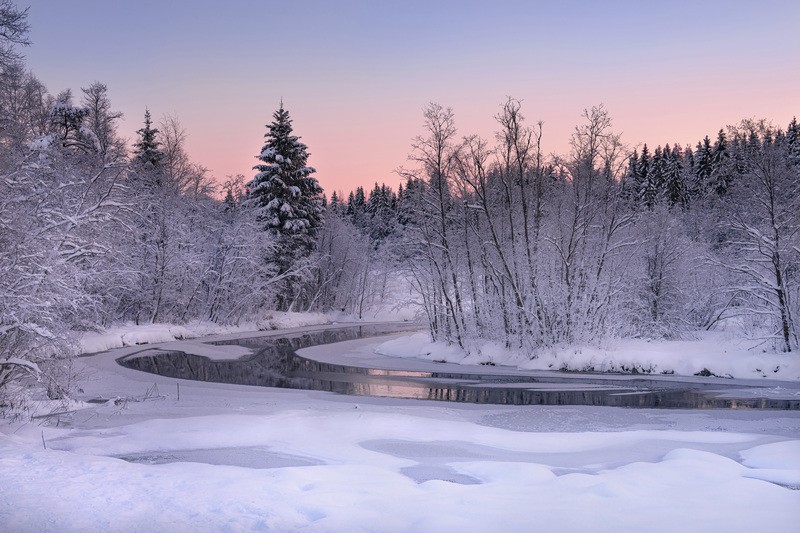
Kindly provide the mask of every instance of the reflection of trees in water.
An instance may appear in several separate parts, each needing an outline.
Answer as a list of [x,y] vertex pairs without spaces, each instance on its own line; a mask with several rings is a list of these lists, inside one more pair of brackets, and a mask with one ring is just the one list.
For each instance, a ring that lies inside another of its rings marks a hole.
[[[262,337],[208,343],[214,345],[240,345],[258,350],[253,354],[234,360],[214,360],[178,351],[149,350],[128,358],[123,358],[117,361],[126,367],[164,376],[201,381],[289,388],[312,388],[307,377],[297,374],[302,370],[309,372],[319,372],[320,368],[309,367],[309,361],[297,356],[294,352],[301,348],[399,332],[412,329],[414,325],[368,325],[324,330],[315,332],[294,334],[283,337]],[[341,372],[337,365],[331,365],[327,372]],[[331,390],[324,388],[317,390]]]
[[[431,400],[485,404],[528,405],[584,405],[652,408],[717,408],[800,409],[800,401],[757,398],[716,398],[702,391],[703,384],[696,384],[694,389],[677,389],[675,384],[646,380],[617,382],[607,379],[581,379],[558,377],[548,379],[514,376],[381,370],[317,362],[297,356],[294,351],[307,347],[396,332],[399,330],[373,326],[361,326],[306,333],[280,338],[243,339],[233,343],[257,349],[256,353],[237,360],[214,361],[207,358],[176,351],[151,350],[119,361],[123,366],[168,377],[225,383],[326,391],[349,395]],[[576,390],[532,390],[539,384],[563,383]],[[575,389],[576,381],[589,390]],[[605,386],[593,390],[590,386],[600,383]]]

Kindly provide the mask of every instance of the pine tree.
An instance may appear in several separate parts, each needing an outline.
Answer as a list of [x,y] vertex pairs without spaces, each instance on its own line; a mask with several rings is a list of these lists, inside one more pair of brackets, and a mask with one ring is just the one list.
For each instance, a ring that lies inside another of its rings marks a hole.
[[627,200],[639,199],[640,184],[639,167],[639,157],[638,152],[635,148],[633,152],[628,159],[628,167],[622,181],[622,195]]
[[698,142],[695,160],[695,174],[697,187],[699,194],[705,194],[710,188],[710,184],[712,169],[713,150],[710,139],[707,135],[700,144]]
[[660,157],[660,148],[657,149],[652,159],[651,158],[647,146],[644,144],[638,167],[638,173],[640,184],[640,202],[649,209],[654,206],[658,193],[657,184],[655,180],[655,175],[654,168],[657,162],[656,157]]
[[724,132],[721,128],[718,133],[718,137],[713,149],[711,162],[712,166],[711,179],[713,189],[718,195],[723,196],[727,193],[732,181],[732,177],[728,163],[730,158],[727,139]]
[[366,209],[366,196],[363,187],[359,186],[355,192],[354,203],[354,207],[356,211],[362,211]]
[[[667,157],[670,151],[668,143],[664,148],[658,146],[653,154],[651,169],[649,175],[650,188],[653,192],[654,203],[659,201],[663,196],[665,190]],[[653,204],[648,204],[651,208]]]
[[697,182],[696,173],[696,162],[694,153],[690,145],[687,145],[684,150],[683,160],[684,176],[684,180],[686,188],[687,200],[690,203],[698,198],[700,194],[700,190]]
[[137,241],[142,259],[138,281],[141,293],[140,299],[135,306],[135,322],[144,319],[152,323],[160,318],[164,310],[165,294],[173,282],[178,271],[175,251],[178,241],[178,229],[171,221],[176,209],[177,191],[167,187],[165,170],[163,163],[165,156],[158,138],[159,130],[153,127],[149,110],[145,111],[144,126],[136,132],[140,138],[133,146],[134,152],[128,177],[131,192],[141,215],[137,220]]
[[165,154],[160,150],[161,144],[157,139],[158,129],[152,127],[151,115],[149,109],[145,111],[144,120],[144,127],[135,132],[139,135],[139,139],[134,145],[134,159],[135,163],[146,169],[153,169],[158,168]]
[[258,158],[262,163],[254,167],[258,172],[252,181],[247,184],[250,204],[259,210],[259,220],[264,223],[266,230],[303,251],[310,252],[313,247],[314,238],[318,229],[322,222],[322,189],[313,175],[315,169],[307,165],[308,154],[306,145],[298,141],[299,137],[292,135],[292,120],[281,102],[281,107],[273,115],[274,120],[268,127],[268,131],[265,135],[267,142]]
[[688,198],[687,187],[685,181],[683,162],[683,157],[679,147],[676,143],[671,152],[665,151],[666,160],[665,189],[668,205],[675,206],[686,207]]
[[402,192],[402,195],[398,195],[397,216],[398,223],[402,226],[406,226],[416,223],[419,219],[421,215],[420,211],[421,199],[425,186],[423,181],[409,176],[407,180],[406,185]]
[[164,171],[162,164],[165,155],[161,148],[161,144],[158,140],[159,130],[153,127],[149,110],[145,110],[144,126],[137,131],[139,138],[133,146],[133,155],[130,179],[137,184],[139,193],[144,193],[149,190],[160,189],[164,184]]
[[[396,197],[390,187],[384,184],[380,186],[376,183],[374,188],[371,192],[368,200],[366,204],[366,212],[369,228],[369,234],[374,246],[379,246],[387,237],[393,233],[396,219]],[[393,203],[395,207],[391,207]]]
[[330,211],[336,214],[341,214],[343,207],[340,196],[337,191],[333,191],[330,199],[329,206],[329,211]]
[[351,192],[348,201],[347,213],[350,217],[352,223],[361,230],[367,231],[367,225],[368,217],[366,213],[366,195],[363,187],[360,186],[356,188],[355,193]]
[[796,117],[793,118],[788,127],[785,136],[789,155],[788,155],[790,163],[796,166],[800,166],[800,128],[798,125]]
[[[262,162],[254,167],[258,172],[248,184],[248,205],[256,209],[259,222],[263,224],[264,230],[276,237],[277,251],[275,261],[279,275],[288,274],[310,255],[314,248],[316,236],[323,220],[322,189],[314,175],[315,169],[307,165],[308,154],[306,145],[300,142],[298,137],[293,135],[292,120],[282,104],[276,112],[265,136],[267,140],[258,158]],[[279,308],[285,309],[291,306],[296,296],[297,282],[290,276],[283,288],[279,291],[277,304]]]
[[237,204],[231,188],[226,188],[226,194],[223,201],[223,208],[225,212],[235,211],[237,207]]

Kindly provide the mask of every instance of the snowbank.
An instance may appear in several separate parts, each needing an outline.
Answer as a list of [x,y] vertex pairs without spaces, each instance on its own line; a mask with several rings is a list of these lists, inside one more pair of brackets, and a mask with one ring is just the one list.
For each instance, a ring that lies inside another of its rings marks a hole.
[[258,330],[272,330],[326,324],[331,323],[331,320],[326,314],[320,313],[279,312],[275,311],[265,315],[267,316],[256,323]]
[[320,313],[274,312],[267,313],[260,321],[247,322],[234,326],[224,326],[209,322],[194,321],[183,325],[161,324],[150,324],[138,325],[131,323],[106,328],[99,332],[76,333],[80,353],[94,353],[127,346],[168,342],[213,335],[283,329],[332,323],[327,315]]
[[190,325],[184,326],[178,326],[166,324],[151,324],[143,325],[127,324],[103,329],[101,332],[89,332],[78,334],[79,338],[78,343],[80,353],[94,353],[127,346],[173,341],[177,339],[187,339],[200,336]]
[[[794,529],[800,516],[800,492],[781,485],[798,479],[794,457],[798,440],[753,446],[760,436],[706,431],[625,431],[602,433],[537,433],[482,426],[470,422],[432,418],[422,415],[343,411],[319,413],[306,408],[269,415],[224,415],[148,421],[105,429],[46,432],[49,448],[43,451],[37,431],[0,440],[0,460],[4,481],[0,490],[0,520],[9,531],[297,531],[418,531],[422,532],[543,531],[778,531]],[[199,462],[131,463],[116,457],[169,457],[172,450],[220,450],[216,457],[244,455],[254,445],[265,454],[277,452],[296,464],[284,467],[256,468]],[[596,464],[596,458],[615,451],[650,448],[670,450],[617,464]],[[702,447],[737,447],[752,467]],[[551,466],[570,456],[572,468]]]
[[269,311],[257,320],[224,326],[211,322],[194,321],[183,325],[165,324],[145,324],[139,325],[128,323],[105,328],[97,332],[73,332],[72,336],[75,340],[81,354],[90,354],[128,346],[169,342],[215,335],[219,335],[298,328],[308,326],[323,325],[340,322],[395,321],[411,321],[415,319],[418,310],[413,306],[387,306],[369,308],[362,318],[343,313],[336,312],[322,313]]
[[628,372],[689,375],[712,375],[737,378],[766,378],[789,381],[800,380],[800,357],[795,353],[776,353],[766,351],[751,340],[732,339],[726,332],[704,332],[698,339],[677,341],[630,339],[619,340],[606,347],[578,347],[553,349],[532,359],[494,343],[482,343],[470,354],[453,345],[431,342],[428,334],[418,334],[388,341],[375,349],[379,354],[396,357],[409,357],[465,364],[485,364],[506,365],[532,370],[557,370],[611,372]]

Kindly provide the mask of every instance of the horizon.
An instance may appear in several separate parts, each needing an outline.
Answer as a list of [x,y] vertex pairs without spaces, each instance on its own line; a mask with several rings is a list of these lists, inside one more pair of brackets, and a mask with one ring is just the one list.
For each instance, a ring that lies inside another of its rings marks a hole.
[[[521,100],[528,125],[544,121],[543,152],[566,153],[570,136],[583,110],[603,103],[627,146],[677,144],[684,147],[746,118],[764,118],[784,129],[800,107],[800,43],[793,38],[795,21],[800,19],[800,3],[779,0],[755,5],[748,2],[680,2],[643,8],[633,2],[585,3],[504,2],[489,9],[481,2],[375,4],[368,2],[298,2],[288,5],[240,0],[227,5],[223,14],[214,2],[105,2],[94,0],[54,3],[37,0],[28,2],[31,46],[23,49],[27,67],[55,94],[70,87],[75,95],[95,80],[108,85],[113,108],[125,114],[119,130],[131,143],[148,107],[156,122],[164,115],[177,115],[186,130],[188,153],[220,183],[229,175],[242,174],[249,180],[271,118],[282,98],[292,117],[295,132],[310,149],[309,163],[327,194],[385,183],[395,188],[402,180],[393,170],[406,165],[413,138],[423,133],[422,108],[431,101],[453,109],[459,136],[477,134],[491,140],[496,129],[493,117],[508,96]],[[64,28],[85,29],[78,40],[65,47]]]

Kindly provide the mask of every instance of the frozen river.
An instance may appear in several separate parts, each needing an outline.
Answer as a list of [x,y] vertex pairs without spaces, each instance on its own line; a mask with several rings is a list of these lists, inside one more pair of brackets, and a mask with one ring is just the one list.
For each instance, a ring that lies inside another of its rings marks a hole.
[[129,368],[175,378],[234,384],[326,391],[349,395],[491,404],[524,405],[581,405],[648,408],[714,408],[799,410],[800,406],[800,386],[784,382],[650,375],[518,371],[510,368],[484,366],[468,368],[452,364],[402,360],[389,358],[357,359],[363,347],[375,345],[378,337],[411,331],[415,326],[406,324],[382,324],[378,325],[352,326],[286,335],[213,342],[212,346],[229,346],[233,344],[248,348],[252,352],[236,359],[219,359],[178,350],[150,349],[119,358],[117,362]]

